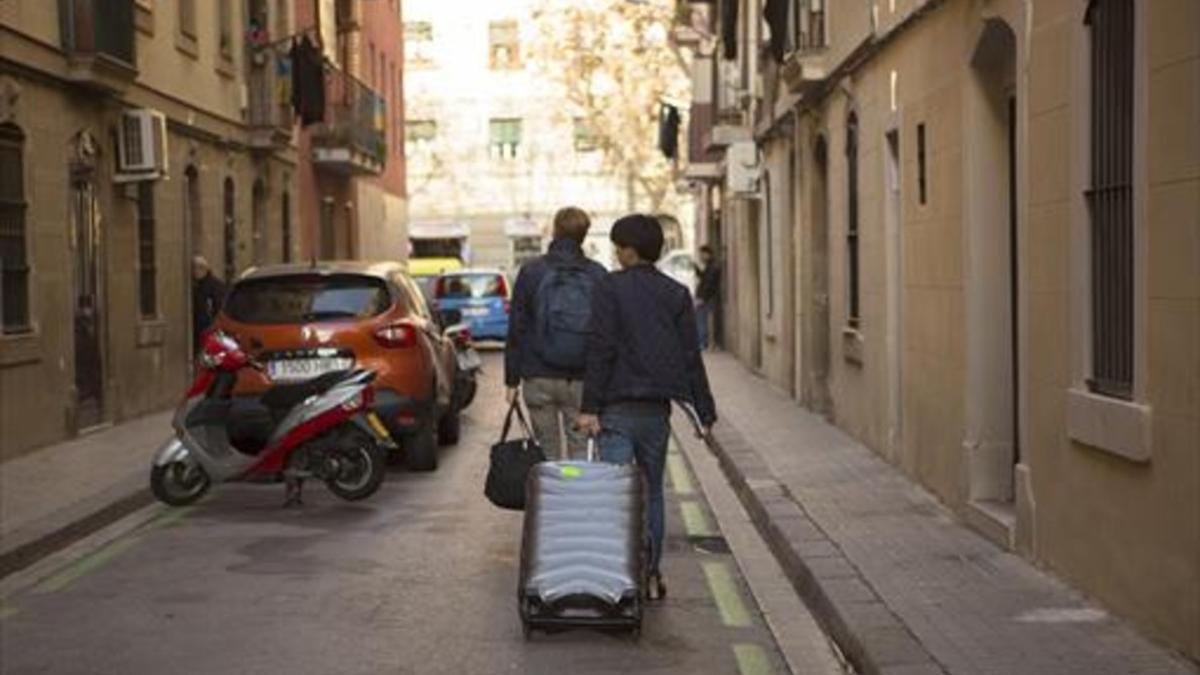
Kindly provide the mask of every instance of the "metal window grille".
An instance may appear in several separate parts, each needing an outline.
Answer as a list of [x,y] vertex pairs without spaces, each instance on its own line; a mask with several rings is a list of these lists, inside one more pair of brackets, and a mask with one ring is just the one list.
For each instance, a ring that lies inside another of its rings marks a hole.
[[24,134],[13,125],[0,125],[0,332],[7,333],[27,332],[30,327],[27,248],[26,237],[26,208],[23,173],[23,150]]
[[138,289],[139,307],[142,318],[155,318],[157,314],[157,298],[155,252],[155,217],[153,181],[138,182],[137,220],[138,264]]
[[926,128],[924,122],[918,125],[916,130],[917,136],[918,184],[918,198],[921,205],[927,204],[927,173],[926,150]]
[[1085,20],[1090,32],[1091,106],[1091,184],[1086,193],[1091,222],[1092,376],[1088,384],[1094,392],[1121,398],[1131,398],[1133,379],[1133,316],[1134,310],[1133,199],[1134,9],[1134,0],[1092,0]]
[[852,112],[847,118],[846,131],[846,150],[848,197],[847,212],[847,264],[848,286],[848,325],[857,329],[860,325],[860,285],[859,232],[858,177],[858,122],[856,114]]

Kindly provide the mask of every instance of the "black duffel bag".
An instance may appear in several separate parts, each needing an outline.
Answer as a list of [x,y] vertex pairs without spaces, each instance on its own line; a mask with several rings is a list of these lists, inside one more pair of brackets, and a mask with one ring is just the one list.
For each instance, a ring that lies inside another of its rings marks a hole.
[[[519,400],[515,400],[509,410],[504,423],[500,441],[491,447],[489,471],[486,478],[484,494],[495,505],[502,508],[516,510],[523,510],[525,506],[525,492],[526,478],[531,468],[536,464],[546,460],[543,450],[534,438],[520,405]],[[508,440],[514,414],[521,424],[525,437],[521,439]]]

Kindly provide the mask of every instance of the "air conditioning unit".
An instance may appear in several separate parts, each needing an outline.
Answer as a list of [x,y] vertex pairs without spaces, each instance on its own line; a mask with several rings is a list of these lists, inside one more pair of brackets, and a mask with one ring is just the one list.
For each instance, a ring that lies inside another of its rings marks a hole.
[[166,174],[168,167],[166,117],[160,112],[148,109],[125,110],[121,115],[118,133],[118,171],[117,182],[156,179]]
[[753,140],[734,142],[727,147],[725,157],[726,189],[735,196],[754,198],[758,196],[759,181],[761,172],[758,147]]

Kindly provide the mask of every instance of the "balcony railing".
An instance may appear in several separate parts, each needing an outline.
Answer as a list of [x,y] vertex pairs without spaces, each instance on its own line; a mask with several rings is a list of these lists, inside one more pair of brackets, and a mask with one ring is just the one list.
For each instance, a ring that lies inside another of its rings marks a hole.
[[278,54],[273,50],[258,51],[253,57],[247,79],[249,102],[248,116],[251,129],[251,145],[257,148],[272,148],[284,145],[290,140],[295,116],[290,98],[290,70],[285,68],[282,76],[275,60],[289,58],[284,54]]
[[344,71],[334,70],[326,78],[326,108],[325,121],[313,133],[314,158],[318,165],[346,173],[380,173],[384,167],[387,147],[385,132],[387,113],[384,99],[363,83]]
[[60,9],[63,49],[72,55],[102,55],[133,67],[135,62],[134,0],[60,0]]

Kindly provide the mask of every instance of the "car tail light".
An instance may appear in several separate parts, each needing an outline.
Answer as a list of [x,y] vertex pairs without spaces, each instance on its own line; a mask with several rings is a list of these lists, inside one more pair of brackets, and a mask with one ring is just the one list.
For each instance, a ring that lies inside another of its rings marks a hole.
[[417,340],[417,330],[412,324],[400,322],[387,325],[375,331],[375,340],[385,347],[404,348],[416,346]]

